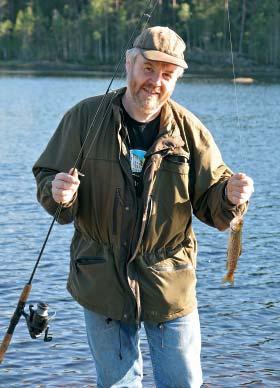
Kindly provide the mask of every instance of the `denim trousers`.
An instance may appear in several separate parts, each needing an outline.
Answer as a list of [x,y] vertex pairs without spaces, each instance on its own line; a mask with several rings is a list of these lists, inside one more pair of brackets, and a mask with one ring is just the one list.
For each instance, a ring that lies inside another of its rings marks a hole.
[[[201,339],[199,318],[197,309],[189,315],[159,324],[148,322],[143,322],[148,342],[153,370],[155,385],[158,388],[199,388],[202,384],[202,374],[200,360]],[[95,363],[98,388],[107,388],[111,387],[118,388],[142,388],[143,368],[143,362],[140,347],[140,325],[128,324],[114,320],[84,309],[86,328],[89,345]]]

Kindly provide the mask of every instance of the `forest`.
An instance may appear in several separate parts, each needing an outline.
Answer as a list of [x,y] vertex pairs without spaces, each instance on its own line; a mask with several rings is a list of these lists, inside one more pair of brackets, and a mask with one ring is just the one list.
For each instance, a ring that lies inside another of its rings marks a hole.
[[[120,56],[121,48],[125,46],[147,5],[147,0],[5,0],[0,0],[0,62],[12,61],[33,62],[72,63],[94,65],[108,65],[116,63]],[[163,25],[175,29],[184,39],[187,44],[187,57],[197,62],[212,64],[229,61],[230,43],[227,3],[229,7],[230,22],[233,50],[236,60],[254,65],[280,67],[280,0],[159,0],[148,25]]]

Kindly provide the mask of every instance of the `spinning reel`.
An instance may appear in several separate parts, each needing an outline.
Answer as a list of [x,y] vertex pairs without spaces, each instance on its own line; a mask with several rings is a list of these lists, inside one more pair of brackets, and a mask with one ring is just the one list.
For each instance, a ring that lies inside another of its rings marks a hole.
[[48,336],[49,328],[48,323],[55,317],[55,313],[50,317],[48,314],[48,304],[40,301],[37,305],[37,309],[33,309],[33,305],[29,305],[29,314],[24,311],[21,314],[25,317],[29,333],[32,339],[37,339],[44,331],[44,342],[48,342],[52,340],[52,336]]

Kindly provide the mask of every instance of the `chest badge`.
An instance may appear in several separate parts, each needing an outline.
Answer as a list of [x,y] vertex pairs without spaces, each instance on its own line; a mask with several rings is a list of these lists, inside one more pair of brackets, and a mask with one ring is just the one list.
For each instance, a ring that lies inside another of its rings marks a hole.
[[140,173],[142,170],[143,164],[144,166],[145,156],[146,152],[142,150],[136,149],[131,149],[130,152],[130,160],[132,173]]

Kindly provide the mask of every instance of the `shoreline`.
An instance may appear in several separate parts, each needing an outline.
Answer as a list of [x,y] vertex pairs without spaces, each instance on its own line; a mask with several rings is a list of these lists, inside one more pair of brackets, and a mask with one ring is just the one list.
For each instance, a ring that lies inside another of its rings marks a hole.
[[[10,75],[43,76],[74,77],[98,77],[103,78],[112,77],[115,70],[115,66],[105,65],[90,65],[80,64],[60,63],[38,62],[10,62],[0,61],[0,76]],[[232,66],[222,66],[205,64],[203,65],[193,62],[189,62],[189,68],[182,78],[185,79],[195,79],[199,78],[203,79],[207,78],[214,79],[233,79]],[[278,68],[267,66],[244,66],[246,67],[235,66],[236,78],[240,79],[241,84],[243,79],[251,78],[254,81],[280,82],[280,68]],[[124,76],[124,65],[115,76],[119,77]]]

